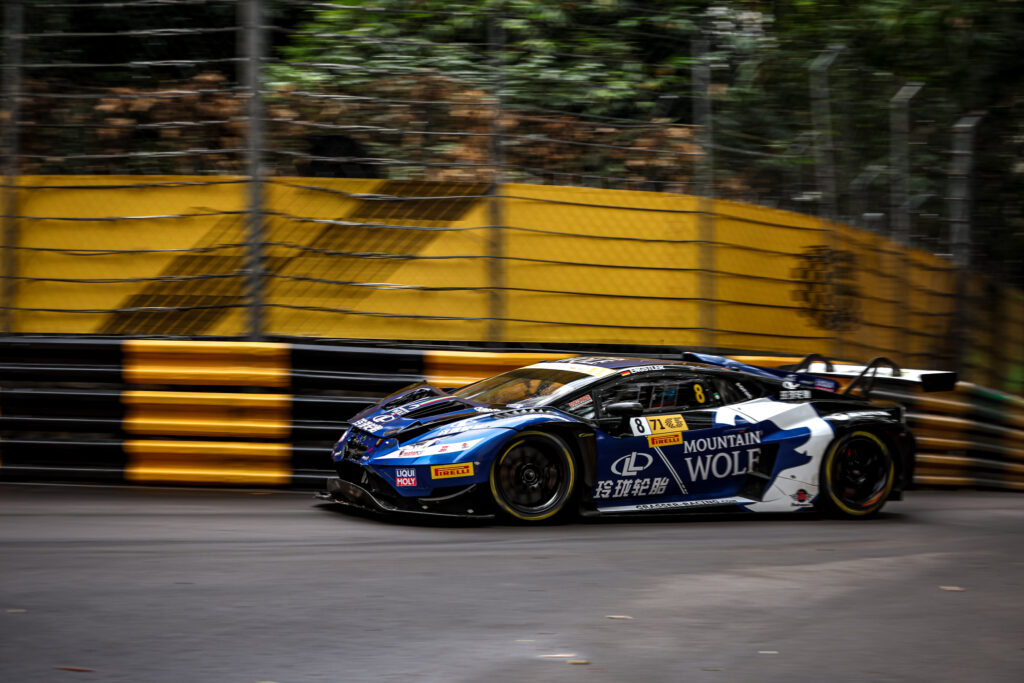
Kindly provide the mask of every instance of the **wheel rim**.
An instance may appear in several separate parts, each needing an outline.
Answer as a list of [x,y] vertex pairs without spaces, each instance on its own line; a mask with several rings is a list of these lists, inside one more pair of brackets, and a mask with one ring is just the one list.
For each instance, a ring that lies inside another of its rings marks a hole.
[[869,510],[883,502],[891,481],[892,462],[883,446],[874,439],[865,435],[855,435],[840,446],[835,454],[830,467],[830,481],[832,493],[842,505],[852,510],[860,511]]
[[571,464],[556,444],[535,439],[528,439],[515,444],[504,453],[495,465],[494,476],[494,491],[508,511],[521,518],[537,519],[549,516],[558,510],[564,502],[571,488],[572,476]]

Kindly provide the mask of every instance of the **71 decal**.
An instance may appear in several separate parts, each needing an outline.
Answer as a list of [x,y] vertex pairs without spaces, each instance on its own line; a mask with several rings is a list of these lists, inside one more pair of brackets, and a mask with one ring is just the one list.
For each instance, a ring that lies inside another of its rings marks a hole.
[[676,414],[653,417],[639,417],[631,418],[629,422],[633,435],[640,436],[649,436],[653,434],[658,434],[685,431],[689,429],[682,415]]

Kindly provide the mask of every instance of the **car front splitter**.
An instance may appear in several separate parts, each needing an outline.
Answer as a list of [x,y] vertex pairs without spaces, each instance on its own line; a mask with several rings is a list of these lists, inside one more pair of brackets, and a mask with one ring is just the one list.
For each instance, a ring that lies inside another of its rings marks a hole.
[[423,517],[476,520],[489,520],[494,519],[494,514],[459,513],[442,512],[431,510],[400,508],[380,499],[365,489],[351,482],[342,480],[337,477],[329,477],[327,481],[327,489],[314,494],[315,498],[376,513],[391,515],[411,515]]

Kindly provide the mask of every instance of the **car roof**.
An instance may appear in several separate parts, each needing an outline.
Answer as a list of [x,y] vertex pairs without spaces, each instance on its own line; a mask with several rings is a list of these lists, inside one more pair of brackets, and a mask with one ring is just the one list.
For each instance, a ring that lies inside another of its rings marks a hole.
[[632,358],[609,356],[579,356],[575,357],[547,360],[537,364],[539,366],[549,363],[557,363],[561,364],[570,363],[605,368],[611,370],[621,370],[630,368],[655,365],[660,366],[685,366],[690,365],[677,360],[673,360],[642,358]]

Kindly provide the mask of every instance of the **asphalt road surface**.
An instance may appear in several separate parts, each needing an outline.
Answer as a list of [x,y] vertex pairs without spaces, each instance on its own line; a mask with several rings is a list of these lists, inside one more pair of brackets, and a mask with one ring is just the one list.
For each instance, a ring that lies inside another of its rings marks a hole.
[[783,518],[698,518],[584,522],[536,529],[505,526],[408,526],[347,514],[296,491],[282,492],[0,484],[0,680],[9,683],[115,681],[138,683],[186,682],[445,681],[500,683],[504,681],[673,682],[718,681],[1024,681],[1024,495],[989,492],[912,492],[876,520],[853,522]]

